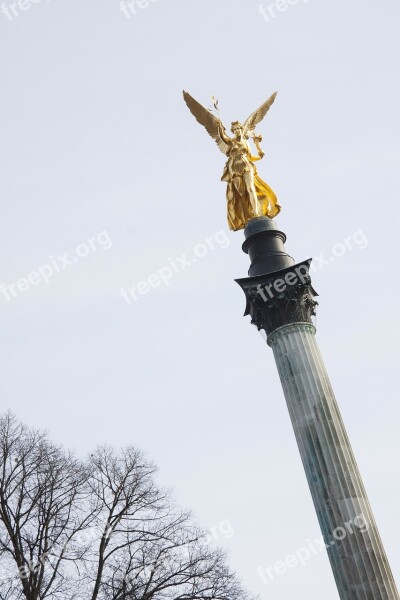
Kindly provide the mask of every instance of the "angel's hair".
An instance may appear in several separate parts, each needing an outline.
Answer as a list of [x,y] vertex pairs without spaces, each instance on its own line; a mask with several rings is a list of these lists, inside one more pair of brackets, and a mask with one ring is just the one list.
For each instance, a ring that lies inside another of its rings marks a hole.
[[237,121],[231,123],[231,130],[233,133],[233,129],[237,126],[240,126],[243,131],[244,128],[241,122]]
[[[235,126],[239,126],[242,130],[244,132],[244,126],[241,122],[237,121],[231,123],[231,131],[233,134]],[[244,138],[246,140],[250,139],[249,138],[249,135],[246,133],[244,133]]]

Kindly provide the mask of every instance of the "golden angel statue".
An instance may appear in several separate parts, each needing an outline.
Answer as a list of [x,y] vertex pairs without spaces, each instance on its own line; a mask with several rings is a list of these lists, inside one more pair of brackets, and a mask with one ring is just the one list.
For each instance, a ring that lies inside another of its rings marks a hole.
[[[255,128],[262,120],[275,100],[276,92],[254,112],[250,115],[243,125],[238,120],[231,124],[232,139],[226,134],[226,130],[219,117],[214,114],[199,103],[188,93],[184,91],[183,96],[188,107],[199,123],[203,125],[211,136],[216,142],[220,150],[228,157],[221,180],[227,183],[227,216],[230,229],[236,231],[244,228],[250,219],[260,216],[274,217],[280,212],[281,207],[274,192],[259,176],[254,162],[263,158],[264,154],[260,145],[262,135],[255,135]],[[249,142],[249,138],[253,139],[259,156],[253,156]],[[213,103],[216,109],[218,103]]]

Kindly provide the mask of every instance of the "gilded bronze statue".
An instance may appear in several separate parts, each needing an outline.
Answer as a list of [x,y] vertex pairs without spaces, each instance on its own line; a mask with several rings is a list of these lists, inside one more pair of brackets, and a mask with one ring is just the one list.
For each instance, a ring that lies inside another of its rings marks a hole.
[[[213,114],[212,109],[206,109],[184,90],[183,95],[188,107],[199,123],[203,125],[211,136],[216,142],[219,148],[228,158],[221,180],[227,183],[227,216],[230,229],[236,231],[244,228],[250,219],[260,216],[274,217],[280,212],[281,207],[274,192],[259,176],[254,162],[263,158],[264,154],[260,145],[263,136],[255,134],[255,128],[262,120],[275,100],[276,92],[254,112],[250,115],[243,125],[238,121],[233,122],[231,126],[232,138],[226,134],[226,130],[219,117],[219,113]],[[249,142],[249,138],[253,139],[259,156],[253,156]],[[214,101],[214,107],[218,112],[218,102],[212,97]]]

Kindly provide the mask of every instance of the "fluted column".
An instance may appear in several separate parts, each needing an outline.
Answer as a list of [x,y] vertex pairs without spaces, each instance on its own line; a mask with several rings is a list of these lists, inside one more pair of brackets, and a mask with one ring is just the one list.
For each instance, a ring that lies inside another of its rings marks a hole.
[[297,264],[284,250],[285,235],[277,229],[275,223],[264,217],[250,221],[245,230],[244,251],[249,254],[251,261],[249,277],[236,280],[243,289],[247,301],[245,315],[250,315],[252,324],[266,332],[268,344],[273,350],[290,416],[323,536],[341,600],[400,600],[393,577],[339,410],[315,337],[315,328],[312,318],[315,313],[317,295],[312,286],[309,271],[311,259]]
[[341,600],[394,600],[399,598],[394,581],[355,459],[315,337],[315,328],[308,323],[294,323],[277,329],[268,337],[268,343],[272,347],[305,471]]

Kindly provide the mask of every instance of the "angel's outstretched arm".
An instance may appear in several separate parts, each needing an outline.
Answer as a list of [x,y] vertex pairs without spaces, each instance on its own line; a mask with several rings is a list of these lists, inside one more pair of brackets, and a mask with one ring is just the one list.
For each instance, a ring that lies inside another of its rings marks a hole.
[[[253,138],[256,148],[258,152],[258,156],[253,156],[252,154],[250,158],[252,162],[255,162],[260,160],[265,156],[265,152],[262,149],[260,143],[263,137],[259,136],[254,136]],[[251,154],[251,149],[249,144],[249,150]]]
[[262,150],[261,146],[262,136],[256,136],[254,135],[253,139],[258,152],[258,156],[260,160],[261,159],[265,156],[265,152]]
[[231,138],[227,135],[224,127],[221,121],[219,123],[218,131],[221,138],[226,144],[230,145],[231,143]]

